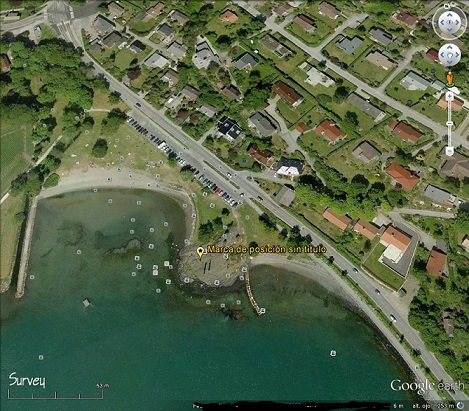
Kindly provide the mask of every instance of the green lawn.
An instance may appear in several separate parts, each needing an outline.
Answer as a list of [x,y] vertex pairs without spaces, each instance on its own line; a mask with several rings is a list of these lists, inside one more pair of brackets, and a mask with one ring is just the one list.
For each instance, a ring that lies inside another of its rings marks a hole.
[[130,67],[131,63],[134,59],[140,60],[139,57],[144,53],[138,54],[137,54],[126,48],[123,48],[123,49],[116,51],[115,64],[115,66],[121,70],[125,70]]
[[366,269],[373,275],[393,288],[397,290],[403,285],[405,279],[378,261],[379,257],[380,257],[386,248],[383,244],[378,244],[372,252],[362,266]]
[[[331,58],[333,57],[337,58],[341,62],[350,65],[363,54],[365,54],[368,50],[374,43],[368,38],[362,35],[360,36],[364,41],[356,50],[353,54],[348,55],[342,50],[336,46],[336,42],[341,40],[346,36],[342,35],[339,35],[332,40],[323,50],[327,51]],[[353,38],[353,34],[347,34],[348,38]]]
[[[404,71],[404,72],[400,74],[390,83],[386,89],[386,93],[391,97],[405,104],[409,100],[413,102],[413,104],[417,103],[423,96],[427,91],[423,91],[419,90],[411,91],[406,89],[400,85],[400,81],[407,75],[408,71]],[[430,93],[434,90],[429,88]]]
[[393,68],[386,70],[370,62],[366,59],[366,55],[355,61],[351,68],[355,73],[357,73],[362,80],[376,87],[380,85],[386,78],[390,76],[397,66],[395,65]]
[[33,145],[30,141],[30,136],[31,130],[29,126],[23,126],[20,124],[15,125],[4,122],[0,122],[0,162],[1,166],[0,177],[1,195],[5,194],[9,187],[12,180],[16,178],[18,174],[26,170],[30,164],[29,160],[33,152]]
[[296,107],[293,107],[282,99],[279,99],[277,103],[276,109],[284,119],[289,126],[293,126],[297,123],[313,109],[317,104],[317,103],[314,97],[304,90],[300,89],[299,85],[283,80],[292,87],[303,97],[303,101]]
[[325,207],[318,206],[314,208],[305,208],[302,206],[297,205],[295,208],[297,213],[303,215],[307,222],[308,222],[330,238],[335,242],[344,232],[331,223],[322,216]]
[[0,242],[1,250],[0,259],[1,263],[0,268],[0,279],[2,282],[9,278],[12,270],[16,254],[21,225],[15,221],[15,215],[24,210],[24,197],[20,195],[17,197],[9,196],[0,207],[0,216],[2,223],[0,227]]

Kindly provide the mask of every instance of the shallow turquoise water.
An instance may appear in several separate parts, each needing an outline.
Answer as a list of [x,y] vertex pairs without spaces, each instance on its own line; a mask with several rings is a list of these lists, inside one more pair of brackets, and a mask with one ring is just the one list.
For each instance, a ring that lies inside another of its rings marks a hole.
[[[246,320],[236,322],[227,318],[213,306],[207,308],[200,298],[190,299],[179,291],[175,280],[170,286],[164,283],[173,273],[162,265],[165,260],[175,263],[176,244],[182,245],[185,235],[184,212],[175,200],[145,191],[101,191],[97,193],[81,192],[41,201],[38,208],[29,272],[35,279],[28,281],[24,299],[14,302],[11,292],[2,298],[1,355],[2,405],[3,409],[106,409],[175,410],[192,409],[190,401],[245,400],[402,400],[409,398],[389,390],[390,380],[405,377],[404,372],[381,343],[374,330],[336,299],[310,280],[287,281],[293,274],[261,266],[252,271],[256,295],[269,310],[262,319],[255,319],[242,296]],[[7,401],[7,388],[15,396],[53,396],[56,390],[59,396],[99,396],[97,383],[109,384],[101,401]],[[24,377],[46,377],[46,388],[9,387],[11,372]],[[113,255],[112,250],[125,246],[133,239],[141,241],[141,250]],[[226,301],[228,307],[237,296],[215,296],[213,302]],[[159,264],[159,276],[152,276],[152,264]],[[84,309],[82,298],[89,298],[93,305]],[[336,358],[329,357],[331,348],[339,352]],[[152,251],[147,247],[150,243],[156,244]],[[141,271],[136,268],[137,262],[142,264]]]

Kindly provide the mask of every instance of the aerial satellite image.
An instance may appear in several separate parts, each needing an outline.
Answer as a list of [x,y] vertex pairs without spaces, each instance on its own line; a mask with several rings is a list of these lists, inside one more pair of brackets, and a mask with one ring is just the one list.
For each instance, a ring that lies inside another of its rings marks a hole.
[[144,410],[157,411],[212,410],[469,410],[469,0],[0,0],[0,281],[0,409],[5,410]]

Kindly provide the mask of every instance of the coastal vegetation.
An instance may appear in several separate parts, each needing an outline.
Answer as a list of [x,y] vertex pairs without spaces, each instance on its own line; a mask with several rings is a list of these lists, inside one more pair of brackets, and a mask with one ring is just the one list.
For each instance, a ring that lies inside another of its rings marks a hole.
[[[418,247],[411,274],[420,280],[420,288],[410,307],[409,320],[412,326],[417,329],[428,347],[437,357],[455,380],[465,381],[469,380],[469,348],[467,336],[469,332],[469,259],[460,245],[464,235],[469,232],[469,211],[460,209],[456,219],[440,219],[429,217],[415,216],[409,217],[412,222],[437,239],[446,241],[448,256],[448,277],[446,278],[431,275],[425,269],[430,252],[421,246]],[[454,326],[454,337],[450,337],[446,334],[442,324],[444,311],[450,311]]]

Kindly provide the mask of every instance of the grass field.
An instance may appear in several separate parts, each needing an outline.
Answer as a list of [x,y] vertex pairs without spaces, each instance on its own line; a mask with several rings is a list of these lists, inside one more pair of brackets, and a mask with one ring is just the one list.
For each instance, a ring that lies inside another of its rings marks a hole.
[[0,179],[1,195],[5,194],[9,187],[12,180],[19,174],[27,169],[30,163],[30,159],[33,152],[33,144],[29,142],[29,137],[30,129],[25,126],[15,125],[4,122],[0,122],[0,165],[1,163]]
[[377,86],[383,82],[395,69],[396,65],[392,68],[388,70],[384,70],[383,68],[377,66],[366,59],[366,54],[352,64],[351,69],[355,72],[360,76],[362,80],[374,86]]
[[381,256],[384,251],[386,247],[382,244],[378,244],[372,252],[362,266],[365,268],[376,277],[387,284],[393,288],[397,290],[403,285],[405,279],[397,274],[393,271],[378,261],[379,257]]
[[2,282],[8,279],[12,270],[16,254],[21,225],[15,221],[15,215],[24,210],[24,197],[20,195],[21,196],[15,197],[11,196],[0,205],[0,218],[2,223],[0,227],[0,244],[1,248],[0,261],[0,279]]
[[[373,44],[371,40],[363,36],[360,36],[364,41],[352,54],[348,55],[342,50],[336,46],[336,42],[340,41],[347,36],[339,35],[330,42],[324,49],[324,50],[328,52],[331,57],[335,57],[339,59],[343,63],[349,65],[351,64],[370,48]],[[350,38],[354,36],[346,35]]]

